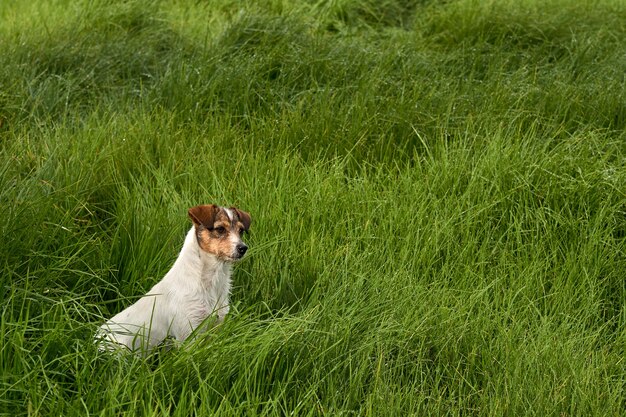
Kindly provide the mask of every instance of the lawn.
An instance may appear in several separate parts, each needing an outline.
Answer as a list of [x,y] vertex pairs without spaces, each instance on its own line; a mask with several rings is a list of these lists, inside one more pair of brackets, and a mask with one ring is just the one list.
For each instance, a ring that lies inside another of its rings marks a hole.
[[[259,1],[7,0],[0,2],[0,290],[0,415],[7,416],[428,416],[626,416],[626,4],[621,0],[263,0]],[[235,205],[252,214],[248,255],[235,269],[230,315],[220,329],[148,358],[99,353],[91,341],[97,326],[143,294],[165,274],[177,256],[188,228],[187,208],[204,203]]]

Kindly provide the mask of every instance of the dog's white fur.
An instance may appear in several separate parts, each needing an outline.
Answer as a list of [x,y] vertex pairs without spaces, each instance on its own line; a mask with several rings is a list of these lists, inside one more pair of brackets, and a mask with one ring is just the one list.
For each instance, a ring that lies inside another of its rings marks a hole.
[[[200,244],[197,232],[202,225],[194,224],[187,234],[182,250],[169,272],[144,296],[127,308],[113,317],[99,328],[96,337],[100,350],[113,350],[121,348],[127,348],[132,351],[148,352],[169,337],[183,341],[210,316],[215,315],[217,323],[222,322],[229,310],[229,296],[231,284],[232,259],[224,259],[203,249]],[[226,245],[231,244],[233,253],[240,247],[244,246],[238,233],[229,233]],[[219,208],[225,211],[232,222],[233,216],[232,209]]]

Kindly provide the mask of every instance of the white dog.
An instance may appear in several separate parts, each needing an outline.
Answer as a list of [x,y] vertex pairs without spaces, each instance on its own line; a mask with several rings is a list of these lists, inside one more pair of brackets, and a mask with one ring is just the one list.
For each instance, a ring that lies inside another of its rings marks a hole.
[[194,225],[188,233],[181,251],[170,271],[144,296],[101,326],[95,336],[100,350],[115,350],[121,348],[148,353],[168,337],[172,337],[178,341],[184,340],[211,315],[215,315],[217,322],[221,322],[229,310],[229,295],[231,284],[231,265],[243,257],[248,248],[241,240],[242,234],[249,229],[251,221],[249,214],[234,207],[226,208],[213,205],[200,205],[189,209],[188,214]]

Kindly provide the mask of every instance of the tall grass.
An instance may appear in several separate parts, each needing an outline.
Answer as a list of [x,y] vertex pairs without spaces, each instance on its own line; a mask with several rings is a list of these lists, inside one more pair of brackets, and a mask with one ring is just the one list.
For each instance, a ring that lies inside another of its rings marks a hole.
[[[560,415],[625,415],[626,298],[626,165],[626,8],[621,1],[355,1],[66,1],[0,2],[0,224],[1,236],[0,415]],[[187,229],[186,208],[208,202],[237,205],[253,214],[250,251],[235,271],[231,314],[219,331],[147,359],[101,355],[91,342],[96,326],[150,288],[172,265]]]

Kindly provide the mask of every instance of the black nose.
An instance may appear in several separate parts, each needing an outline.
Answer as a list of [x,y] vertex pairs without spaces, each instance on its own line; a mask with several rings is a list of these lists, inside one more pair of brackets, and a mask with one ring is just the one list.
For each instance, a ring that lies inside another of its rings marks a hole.
[[248,248],[245,244],[238,244],[236,248],[239,257],[243,257],[246,252]]

